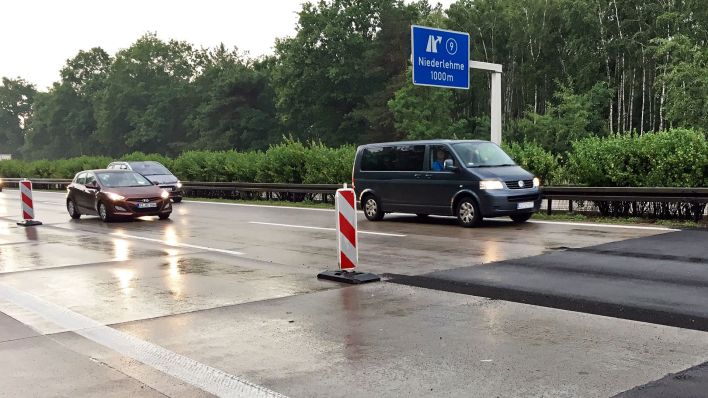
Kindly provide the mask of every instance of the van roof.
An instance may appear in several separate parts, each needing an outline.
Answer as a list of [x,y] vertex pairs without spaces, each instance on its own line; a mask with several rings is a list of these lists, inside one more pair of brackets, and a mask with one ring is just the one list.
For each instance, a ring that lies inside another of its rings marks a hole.
[[445,143],[447,144],[467,142],[491,142],[486,140],[463,140],[441,139],[436,139],[434,140],[425,140],[403,141],[388,142],[376,143],[365,144],[358,146],[361,147],[379,146],[396,145],[426,145],[441,144]]

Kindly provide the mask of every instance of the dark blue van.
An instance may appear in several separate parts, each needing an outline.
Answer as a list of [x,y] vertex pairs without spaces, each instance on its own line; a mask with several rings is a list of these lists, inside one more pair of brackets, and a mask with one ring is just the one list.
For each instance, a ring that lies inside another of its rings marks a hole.
[[484,217],[509,216],[514,222],[525,222],[540,206],[539,179],[519,166],[497,145],[489,141],[473,140],[432,140],[371,144],[358,147],[353,172],[353,182],[358,199],[367,219],[373,221],[381,220],[385,213],[395,212],[412,213],[420,216],[435,215],[456,216],[462,226],[469,227],[478,225]]

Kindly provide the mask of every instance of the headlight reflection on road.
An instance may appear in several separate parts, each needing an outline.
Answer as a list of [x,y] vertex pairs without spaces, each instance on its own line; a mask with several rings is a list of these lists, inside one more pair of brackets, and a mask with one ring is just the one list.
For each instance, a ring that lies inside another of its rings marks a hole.
[[483,263],[495,262],[503,259],[503,255],[500,250],[498,242],[492,241],[488,241],[484,243],[483,250]]
[[129,259],[130,251],[130,244],[127,240],[121,239],[113,239],[114,261],[125,261]]
[[172,297],[178,300],[182,298],[182,290],[183,286],[182,275],[179,268],[179,264],[180,258],[177,256],[169,256],[167,259],[168,270],[166,283]]
[[118,279],[120,288],[124,295],[129,296],[132,289],[131,282],[134,277],[134,271],[126,269],[115,269],[113,272]]
[[165,240],[166,245],[174,245],[172,246],[179,244],[178,237],[175,227],[171,225],[169,225],[165,227],[164,241]]

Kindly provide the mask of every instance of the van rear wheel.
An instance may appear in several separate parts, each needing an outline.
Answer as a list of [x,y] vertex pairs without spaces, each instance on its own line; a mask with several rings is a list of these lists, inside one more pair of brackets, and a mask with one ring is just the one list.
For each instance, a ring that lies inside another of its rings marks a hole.
[[365,216],[369,221],[379,221],[383,219],[384,215],[381,206],[380,201],[373,195],[367,195],[364,199],[363,204],[363,208]]
[[477,226],[482,222],[482,216],[479,210],[479,208],[476,202],[472,197],[466,197],[461,199],[457,206],[456,210],[456,214],[459,222],[461,226],[469,228]]

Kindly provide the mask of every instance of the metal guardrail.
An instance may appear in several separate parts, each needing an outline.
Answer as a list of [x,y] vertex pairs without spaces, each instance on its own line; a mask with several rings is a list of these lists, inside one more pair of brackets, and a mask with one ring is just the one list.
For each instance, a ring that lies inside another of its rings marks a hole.
[[[696,206],[708,203],[708,188],[647,187],[595,187],[573,186],[547,186],[542,188],[542,196],[547,202],[547,210],[550,215],[553,200],[569,200],[569,210],[573,212],[573,201],[616,202],[666,202],[695,204]],[[183,189],[186,196],[220,196],[239,197],[251,194],[265,194],[266,198],[293,199],[318,196],[324,201],[342,186],[338,184],[301,184],[267,183],[215,182],[183,181]],[[63,189],[72,182],[67,179],[31,179],[34,185],[41,189]],[[21,179],[15,178],[3,178],[5,186],[17,186]]]
[[665,203],[684,203],[689,204],[693,207],[694,219],[698,220],[702,217],[705,205],[708,201],[708,188],[649,187],[611,187],[553,186],[542,188],[543,197],[547,200],[547,214],[551,214],[553,200],[569,200],[569,211],[573,212],[573,201],[586,201],[611,203],[626,202]]

